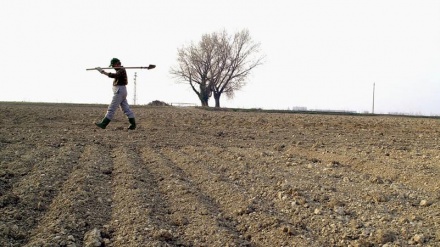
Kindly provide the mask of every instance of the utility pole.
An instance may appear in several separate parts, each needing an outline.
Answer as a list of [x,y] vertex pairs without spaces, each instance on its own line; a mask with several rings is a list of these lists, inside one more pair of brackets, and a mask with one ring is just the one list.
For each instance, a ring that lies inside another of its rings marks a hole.
[[133,105],[136,105],[137,101],[137,96],[136,89],[137,87],[136,82],[137,74],[135,71],[134,76],[134,94],[133,101]]
[[374,114],[375,102],[375,81],[373,84],[373,97],[372,110],[372,114]]

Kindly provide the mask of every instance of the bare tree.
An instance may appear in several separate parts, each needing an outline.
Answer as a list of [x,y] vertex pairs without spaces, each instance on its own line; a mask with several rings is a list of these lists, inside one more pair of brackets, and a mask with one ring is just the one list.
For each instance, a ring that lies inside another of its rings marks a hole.
[[170,73],[176,77],[179,82],[189,83],[194,92],[197,94],[201,102],[202,106],[208,106],[208,101],[212,94],[212,82],[209,81],[208,75],[211,69],[211,65],[214,51],[214,45],[211,41],[209,35],[203,35],[201,40],[196,46],[193,42],[189,46],[178,49],[178,68],[171,68]]
[[228,98],[233,98],[236,91],[239,90],[246,85],[246,81],[252,69],[262,64],[263,56],[259,56],[260,48],[260,44],[252,41],[248,30],[244,30],[231,37],[224,31],[221,33],[213,35],[217,40],[215,61],[211,66],[211,73],[210,81],[213,85],[212,89],[215,101],[215,106],[220,108],[220,97],[224,92]]
[[197,94],[201,102],[202,106],[208,106],[209,98],[214,95],[216,107],[220,107],[220,97],[224,92],[229,97],[233,97],[235,91],[241,89],[246,83],[246,79],[252,69],[261,64],[263,57],[254,57],[255,54],[259,52],[259,44],[255,44],[251,39],[248,30],[243,30],[230,37],[226,31],[203,35],[201,40],[196,46],[193,42],[189,46],[178,49],[178,68],[171,68],[170,73],[180,82],[189,83],[194,92]]

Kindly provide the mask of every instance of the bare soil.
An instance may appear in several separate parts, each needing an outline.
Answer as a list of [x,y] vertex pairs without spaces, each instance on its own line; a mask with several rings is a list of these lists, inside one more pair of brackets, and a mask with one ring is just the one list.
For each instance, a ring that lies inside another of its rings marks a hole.
[[128,122],[121,111],[104,131],[92,124],[103,117],[107,106],[54,104],[0,103],[0,246],[364,246],[440,246],[440,120],[433,118],[275,113],[255,112],[211,111],[189,107],[132,107],[137,115],[138,129],[127,132]]

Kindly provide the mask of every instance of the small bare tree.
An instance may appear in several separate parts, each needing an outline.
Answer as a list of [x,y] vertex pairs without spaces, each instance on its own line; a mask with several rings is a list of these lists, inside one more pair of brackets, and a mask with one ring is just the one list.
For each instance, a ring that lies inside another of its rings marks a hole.
[[220,107],[220,97],[224,92],[229,97],[233,97],[236,90],[240,90],[246,83],[246,79],[252,69],[261,64],[263,57],[255,57],[254,55],[258,53],[260,44],[255,44],[250,37],[248,30],[243,30],[230,37],[226,31],[203,35],[201,40],[196,46],[193,42],[189,46],[178,49],[178,68],[171,68],[170,73],[180,82],[189,83],[194,92],[197,94],[201,102],[202,106],[208,106],[209,98],[214,95],[216,107]]

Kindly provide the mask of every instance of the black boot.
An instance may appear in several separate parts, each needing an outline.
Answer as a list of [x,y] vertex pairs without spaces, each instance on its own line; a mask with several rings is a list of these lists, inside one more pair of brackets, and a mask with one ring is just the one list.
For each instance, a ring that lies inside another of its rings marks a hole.
[[95,125],[103,129],[105,129],[108,124],[109,124],[111,120],[105,117],[102,121],[101,123],[95,123]]
[[129,118],[128,121],[129,119],[130,126],[128,128],[129,130],[133,130],[136,129],[136,125],[135,118]]

